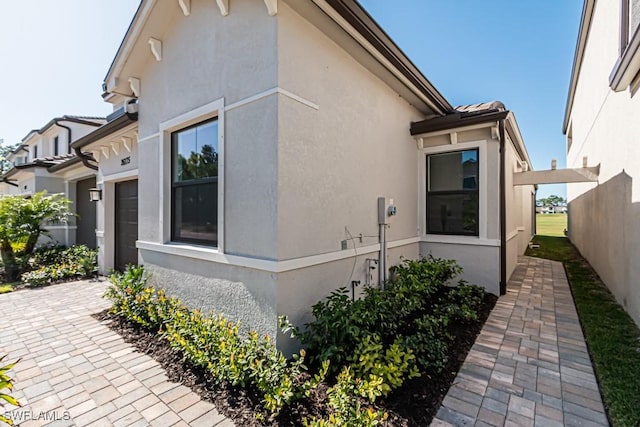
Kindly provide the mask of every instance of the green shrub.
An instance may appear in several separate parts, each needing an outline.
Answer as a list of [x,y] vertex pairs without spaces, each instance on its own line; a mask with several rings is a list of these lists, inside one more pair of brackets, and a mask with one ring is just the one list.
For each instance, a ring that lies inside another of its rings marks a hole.
[[381,392],[385,396],[394,389],[400,387],[406,379],[420,376],[415,360],[415,357],[410,347],[406,346],[398,339],[385,350],[379,335],[368,335],[359,343],[354,354],[350,360],[355,374],[360,378],[381,379]]
[[228,320],[223,316],[206,315],[197,310],[190,310],[175,298],[168,298],[162,290],[157,291],[147,285],[148,279],[143,267],[130,267],[122,274],[115,274],[110,277],[112,284],[104,294],[112,303],[111,312],[125,317],[143,327],[161,332],[168,341],[171,347],[181,352],[192,365],[206,369],[217,382],[255,389],[262,395],[265,409],[276,415],[284,406],[317,386],[325,378],[322,372],[301,384],[297,384],[297,380],[306,368],[303,364],[304,350],[289,362],[277,348],[269,336],[260,336],[256,331],[241,335],[239,324]]
[[311,363],[332,359],[331,373],[338,374],[345,366],[352,366],[354,373],[364,378],[371,374],[383,379],[385,394],[401,385],[407,379],[425,372],[437,374],[446,366],[450,346],[452,342],[451,328],[477,319],[477,311],[484,297],[484,289],[460,281],[456,288],[449,284],[463,271],[454,261],[430,257],[417,260],[406,260],[401,264],[392,268],[393,277],[383,289],[368,287],[363,298],[352,301],[346,288],[338,289],[313,306],[314,321],[307,324],[304,332],[295,331],[302,343],[309,349]]
[[349,367],[345,367],[339,374],[335,385],[328,390],[328,402],[333,411],[327,419],[315,417],[302,421],[305,427],[374,427],[386,419],[388,415],[383,411],[375,409],[371,406],[363,407],[360,398],[366,398],[371,403],[383,393],[382,378],[373,378],[367,381],[362,380],[354,376]]
[[[13,390],[14,379],[8,375],[8,371],[14,367],[18,361],[0,367],[0,408],[4,409],[7,404],[18,407],[22,405],[9,393]],[[3,422],[11,426],[13,425],[13,420],[0,412],[0,422]],[[7,355],[0,357],[0,362],[1,364]],[[8,392],[3,391],[8,389]]]
[[60,280],[84,278],[94,276],[97,272],[97,251],[90,249],[83,245],[66,248],[59,246],[51,246],[36,250],[33,257],[29,259],[28,264],[32,270],[22,274],[21,279],[22,283],[27,283],[33,286],[43,286]]
[[45,245],[38,248],[34,251],[33,255],[29,261],[30,265],[35,268],[54,264],[58,264],[63,263],[63,258],[62,254],[66,249],[66,247],[62,245]]

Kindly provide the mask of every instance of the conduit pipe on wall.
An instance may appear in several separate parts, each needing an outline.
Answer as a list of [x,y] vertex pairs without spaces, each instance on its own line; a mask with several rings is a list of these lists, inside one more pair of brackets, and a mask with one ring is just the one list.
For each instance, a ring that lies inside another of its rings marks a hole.
[[386,254],[387,250],[386,231],[386,224],[379,224],[379,237],[380,247],[378,265],[378,280],[379,286],[384,286],[386,279]]
[[505,120],[500,118],[499,122],[500,164],[500,200],[499,204],[500,214],[500,295],[505,295],[507,288],[507,252],[506,229],[506,155]]

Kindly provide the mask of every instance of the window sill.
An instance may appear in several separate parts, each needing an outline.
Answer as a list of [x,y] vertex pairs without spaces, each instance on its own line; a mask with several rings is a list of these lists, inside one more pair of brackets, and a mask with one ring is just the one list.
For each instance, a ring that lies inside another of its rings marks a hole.
[[612,90],[618,92],[626,90],[632,83],[640,70],[640,26],[635,32],[622,55],[615,64],[613,69],[609,78],[609,84]]
[[501,245],[498,239],[487,239],[476,236],[467,236],[445,235],[438,235],[428,234],[421,237],[421,242],[433,243],[454,244],[467,245],[484,246],[497,247]]
[[214,248],[192,244],[178,243],[173,242],[165,243],[161,243],[137,240],[136,245],[138,249],[182,257],[223,264],[252,268],[252,269],[268,271],[275,271],[276,263],[275,261],[223,254],[218,248]]

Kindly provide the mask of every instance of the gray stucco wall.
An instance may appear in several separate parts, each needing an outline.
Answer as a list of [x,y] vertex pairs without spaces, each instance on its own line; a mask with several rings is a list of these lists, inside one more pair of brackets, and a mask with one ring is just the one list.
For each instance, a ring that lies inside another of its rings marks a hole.
[[[139,241],[165,244],[168,239],[159,213],[170,205],[170,190],[160,178],[170,170],[159,166],[161,157],[167,157],[170,135],[158,135],[161,124],[222,98],[226,106],[277,87],[277,17],[269,16],[263,3],[249,0],[235,0],[231,6],[232,13],[223,18],[215,2],[205,0],[192,0],[190,17],[179,16],[161,37],[163,41],[163,59],[159,62],[149,62],[139,77],[142,83],[139,105],[139,158],[146,160],[138,162],[140,196],[139,203]],[[220,125],[224,130],[225,183],[224,210],[225,253],[264,259],[276,259],[277,147],[277,96],[273,94],[225,112]],[[204,260],[140,249],[140,260],[152,274],[154,284],[177,296],[191,306],[224,314],[231,319],[240,321],[244,329],[254,329],[276,336],[276,279],[273,273]]]
[[463,273],[460,278],[465,280],[470,283],[484,287],[489,292],[499,296],[499,289],[500,273],[499,269],[500,261],[500,250],[499,246],[464,245],[460,244],[436,243],[431,242],[427,243],[424,242],[420,244],[420,254],[424,256],[432,255],[437,258],[452,259],[456,261],[463,269]]
[[[355,289],[356,298],[362,295],[365,282],[365,274],[372,274],[372,286],[378,286],[377,269],[367,273],[365,266],[367,258],[377,258],[378,252],[368,252],[340,260],[277,274],[277,309],[279,314],[287,315],[290,321],[297,325],[302,326],[312,320],[311,306],[327,297],[334,290],[344,286],[351,291],[351,281],[357,281],[361,282]],[[388,249],[388,266],[400,264],[403,258],[408,259],[416,259],[418,255],[418,243]],[[297,341],[281,336],[277,339],[279,347],[288,353],[295,351],[298,345]]]
[[274,95],[225,113],[225,222],[225,253],[268,259],[276,259],[279,244],[277,238],[277,223],[278,201],[278,167],[277,124],[278,118],[277,97]]
[[388,240],[396,240],[417,236],[418,173],[416,144],[408,131],[410,123],[423,118],[421,114],[322,32],[295,12],[284,2],[279,7],[278,57],[280,86],[317,105],[317,110],[280,94],[278,108],[278,259],[288,259],[340,250],[341,241],[348,238],[345,226],[353,236],[363,233],[368,244],[377,243],[377,197],[384,196],[393,198],[399,212],[388,232]]
[[140,258],[151,275],[150,284],[166,290],[168,294],[177,296],[185,303],[191,307],[223,314],[231,320],[240,321],[243,331],[257,330],[275,337],[277,332],[276,279],[274,274],[262,271],[208,262],[191,258],[162,254],[151,251],[140,250]]
[[188,17],[177,16],[172,26],[166,28],[164,35],[156,35],[162,39],[163,58],[161,62],[150,61],[141,76],[140,117],[139,124],[141,138],[158,132],[158,124],[223,96],[227,105],[277,86],[277,17],[268,16],[263,2],[251,0],[233,0],[232,13],[225,17],[221,15],[215,1],[205,0],[191,0],[191,13]]

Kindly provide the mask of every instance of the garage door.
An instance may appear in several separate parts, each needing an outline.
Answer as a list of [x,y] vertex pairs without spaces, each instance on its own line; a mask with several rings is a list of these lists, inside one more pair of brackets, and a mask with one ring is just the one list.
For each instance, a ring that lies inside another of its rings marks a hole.
[[87,179],[76,182],[76,202],[77,224],[76,243],[85,245],[91,248],[96,248],[96,203],[89,200],[89,189],[96,187],[96,177]]
[[138,254],[136,246],[136,241],[138,237],[138,180],[132,180],[115,184],[115,269],[120,271],[124,270],[127,264],[137,264],[138,260]]

